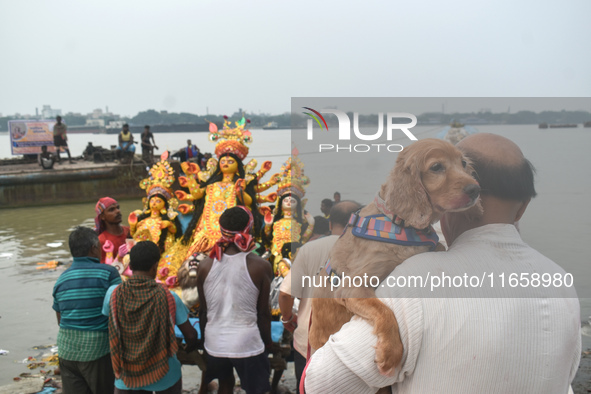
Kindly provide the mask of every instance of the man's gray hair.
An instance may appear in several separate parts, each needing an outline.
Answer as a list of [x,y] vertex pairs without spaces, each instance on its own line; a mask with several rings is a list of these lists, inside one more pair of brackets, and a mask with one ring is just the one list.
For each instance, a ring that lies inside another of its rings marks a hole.
[[100,247],[100,242],[98,236],[94,230],[87,227],[78,226],[70,233],[69,240],[69,245],[70,251],[73,257],[84,257],[88,256],[92,247],[95,246]]

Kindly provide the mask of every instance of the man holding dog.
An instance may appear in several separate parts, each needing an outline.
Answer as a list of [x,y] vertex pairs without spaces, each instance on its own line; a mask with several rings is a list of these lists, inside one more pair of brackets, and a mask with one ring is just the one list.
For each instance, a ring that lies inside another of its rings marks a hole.
[[502,274],[521,273],[528,275],[550,272],[564,277],[565,273],[559,266],[524,243],[514,224],[520,220],[535,192],[532,167],[516,144],[501,136],[481,133],[466,137],[457,145],[473,162],[481,188],[482,213],[474,209],[461,213],[447,213],[440,223],[450,249],[446,252],[434,252],[415,255],[396,268],[375,292],[396,315],[404,351],[402,362],[389,376],[380,375],[374,360],[376,339],[369,324],[356,316],[311,357],[304,379],[307,393],[349,392],[373,393],[380,387],[394,386],[398,393],[452,392],[457,393],[566,393],[577,371],[581,349],[579,300],[573,287],[559,286],[552,289],[531,286],[515,289],[502,288],[499,282],[485,289],[452,288],[440,293],[430,293],[429,288],[401,288],[383,284],[394,278],[443,273],[451,277],[485,272],[497,278]]

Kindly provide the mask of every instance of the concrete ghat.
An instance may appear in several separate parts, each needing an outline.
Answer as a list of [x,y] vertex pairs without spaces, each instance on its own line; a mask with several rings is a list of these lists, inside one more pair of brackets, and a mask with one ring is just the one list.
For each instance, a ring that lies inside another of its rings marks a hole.
[[107,195],[114,196],[118,199],[139,198],[145,196],[145,191],[139,188],[139,181],[148,175],[144,164],[122,165],[113,163],[97,164],[86,162],[79,162],[74,164],[55,165],[53,170],[41,170],[37,163],[5,166],[0,167],[0,208],[7,208],[27,206],[37,206],[70,203],[95,202],[99,197]]

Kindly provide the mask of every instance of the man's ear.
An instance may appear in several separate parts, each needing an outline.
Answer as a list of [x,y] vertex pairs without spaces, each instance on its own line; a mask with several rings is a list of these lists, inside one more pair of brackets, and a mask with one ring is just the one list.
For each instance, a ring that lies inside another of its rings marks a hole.
[[524,213],[527,207],[531,200],[531,198],[526,199],[528,200],[523,201],[521,206],[518,210],[515,217],[515,222],[518,222]]

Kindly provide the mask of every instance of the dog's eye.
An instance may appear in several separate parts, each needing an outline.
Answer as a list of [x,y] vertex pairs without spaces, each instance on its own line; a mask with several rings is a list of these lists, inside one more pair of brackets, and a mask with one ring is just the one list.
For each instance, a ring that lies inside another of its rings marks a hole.
[[430,168],[431,171],[435,172],[439,172],[444,170],[444,169],[443,165],[439,163],[434,163]]
[[466,160],[462,160],[462,164],[463,168],[466,168],[467,164]]

